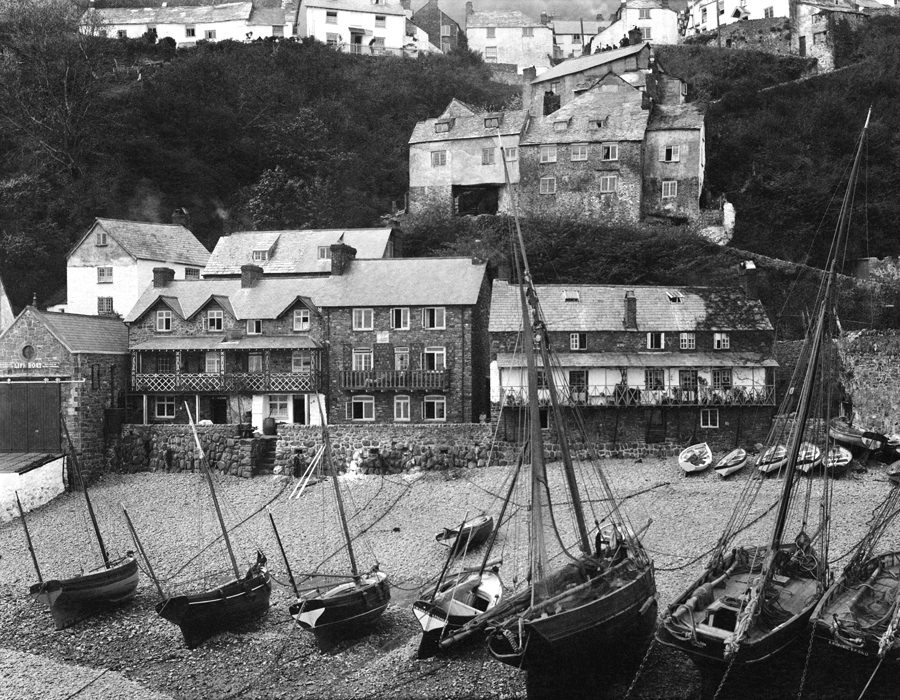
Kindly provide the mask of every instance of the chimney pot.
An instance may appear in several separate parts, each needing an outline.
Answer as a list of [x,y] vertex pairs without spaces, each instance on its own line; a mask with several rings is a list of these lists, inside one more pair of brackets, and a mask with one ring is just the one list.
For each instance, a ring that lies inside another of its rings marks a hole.
[[153,267],[153,288],[162,288],[168,286],[174,279],[175,273],[174,269],[166,267]]
[[263,272],[262,268],[256,265],[250,264],[241,265],[241,288],[248,288],[253,287],[262,276]]
[[747,260],[740,263],[742,287],[747,298],[753,300],[759,300],[757,273],[757,268],[753,260]]
[[357,251],[356,249],[342,242],[338,242],[330,246],[331,256],[331,275],[340,276],[344,274],[349,266],[351,261],[355,259]]
[[625,309],[624,325],[627,330],[637,330],[637,304],[635,295],[633,290],[629,290],[625,292],[624,305]]
[[474,5],[472,1],[470,0],[471,1],[467,1],[465,7],[467,16],[473,14],[474,12]]

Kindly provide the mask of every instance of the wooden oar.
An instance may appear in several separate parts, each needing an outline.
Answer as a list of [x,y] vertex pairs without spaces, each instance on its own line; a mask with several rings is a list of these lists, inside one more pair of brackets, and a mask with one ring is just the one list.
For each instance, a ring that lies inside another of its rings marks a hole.
[[27,525],[24,512],[17,492],[16,490],[15,495],[18,508],[26,539],[28,548],[31,555],[38,579],[38,583],[43,583],[43,580],[36,555]]

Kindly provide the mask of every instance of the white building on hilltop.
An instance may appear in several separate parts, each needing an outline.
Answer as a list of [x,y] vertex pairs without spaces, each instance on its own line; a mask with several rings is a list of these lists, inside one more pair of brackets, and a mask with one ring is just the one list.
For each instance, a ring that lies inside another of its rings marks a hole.
[[514,64],[520,74],[524,69],[533,67],[538,75],[550,67],[554,51],[553,29],[549,26],[531,18],[517,10],[475,12],[472,1],[466,4],[466,20],[465,29],[469,49],[481,53],[486,63]]
[[[670,8],[668,0],[623,0],[612,19],[612,23],[596,35],[591,42],[592,51],[599,51],[606,47],[617,48],[621,47],[623,38],[629,37],[629,32],[640,31],[639,41],[657,44],[676,44],[679,38],[678,25],[678,14]],[[635,44],[634,40],[630,38],[630,43]]]
[[372,54],[399,53],[407,43],[407,13],[397,0],[304,0],[298,16],[297,35],[304,37],[311,37],[345,52],[365,55]]
[[687,21],[684,34],[688,36],[699,33],[710,31],[715,31],[717,27],[744,20],[754,20],[780,17],[787,18],[790,13],[790,0],[717,0],[692,0],[686,8]]

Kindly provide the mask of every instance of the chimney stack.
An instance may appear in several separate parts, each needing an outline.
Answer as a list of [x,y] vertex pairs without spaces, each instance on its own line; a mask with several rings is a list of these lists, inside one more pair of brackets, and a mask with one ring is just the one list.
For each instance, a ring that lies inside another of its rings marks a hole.
[[541,25],[549,25],[551,18],[549,14],[545,12],[541,12],[540,15],[540,21]]
[[355,259],[357,251],[356,249],[342,242],[338,242],[330,246],[331,256],[331,274],[337,276],[343,275],[349,266],[351,261]]
[[249,288],[254,287],[258,280],[262,279],[263,272],[262,268],[256,265],[250,264],[245,264],[241,266],[241,288]]
[[742,287],[748,299],[755,300],[759,299],[757,276],[757,269],[754,261],[750,260],[739,262],[739,268],[741,269]]
[[470,15],[474,13],[474,6],[473,2],[470,0],[468,1],[467,1],[465,6],[467,18]]
[[637,304],[635,295],[633,290],[629,290],[625,292],[624,305],[625,314],[624,319],[624,325],[626,330],[637,330]]
[[401,8],[407,11],[411,12],[411,4],[412,0],[400,0],[400,2]]
[[180,225],[186,228],[190,229],[191,220],[190,215],[187,209],[183,207],[178,207],[173,212],[171,216],[171,224]]
[[153,288],[163,288],[169,285],[173,280],[174,282],[175,273],[174,269],[166,267],[153,267]]

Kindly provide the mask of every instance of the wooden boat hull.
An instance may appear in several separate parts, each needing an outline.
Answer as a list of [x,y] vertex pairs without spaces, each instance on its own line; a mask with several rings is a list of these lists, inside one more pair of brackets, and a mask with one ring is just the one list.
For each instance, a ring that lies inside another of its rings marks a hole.
[[712,464],[712,453],[706,442],[686,447],[679,455],[678,461],[681,469],[686,473],[695,473],[702,472]]
[[742,448],[736,448],[719,460],[714,467],[715,471],[723,478],[728,476],[738,471],[744,467],[748,461],[748,453]]
[[787,450],[785,446],[780,444],[768,448],[762,452],[760,454],[756,461],[756,465],[759,471],[768,474],[776,472],[785,466],[787,459]]
[[656,624],[657,611],[656,592],[652,566],[648,566],[631,580],[608,593],[559,612],[529,619],[521,618],[522,638],[516,642],[513,632],[519,621],[514,619],[511,625],[493,630],[488,641],[489,652],[499,661],[527,671],[557,667],[562,668],[585,658],[621,657],[624,653],[640,657],[652,635]]
[[483,515],[467,521],[460,527],[451,529],[446,528],[435,536],[436,541],[447,546],[457,548],[457,553],[461,554],[474,549],[487,540],[494,528],[493,516]]
[[805,474],[809,474],[817,467],[822,464],[822,455],[821,451],[817,446],[810,443],[802,443],[798,454],[796,466],[798,470]]
[[301,628],[313,631],[317,635],[328,637],[343,636],[352,633],[355,629],[369,625],[376,621],[386,609],[390,600],[390,584],[384,572],[376,571],[361,577],[360,583],[347,583],[334,587],[321,596],[309,597],[291,605],[288,610]]
[[84,575],[61,580],[50,580],[30,586],[30,593],[34,599],[48,605],[57,630],[63,629],[88,616],[106,606],[120,604],[131,600],[135,595],[138,582],[138,567],[133,552],[128,552],[125,557],[111,563],[109,567],[103,566]]
[[[720,673],[732,662],[726,655],[726,643],[731,641],[737,610],[728,605],[729,599],[735,600],[746,590],[751,579],[758,575],[758,571],[735,574],[720,588],[711,584],[735,561],[733,552],[727,556],[720,572],[707,571],[672,604],[656,632],[656,639],[663,645],[677,649],[688,655],[701,670]],[[811,615],[819,599],[815,578],[788,579],[787,584],[796,585],[796,593],[785,585],[786,596],[792,603],[788,618],[768,630],[757,627],[742,641],[734,663],[739,666],[765,666],[765,662],[780,654],[799,639],[806,638],[805,632]],[[709,603],[691,613],[692,621],[689,625],[681,619],[677,625],[672,622],[676,614],[689,608],[689,601],[702,594],[701,587],[708,586]],[[785,545],[781,549],[788,552],[794,551],[795,545]],[[756,557],[760,565],[764,553]]]
[[[900,592],[900,551],[893,551],[873,557],[863,565],[861,579],[854,583],[849,583],[845,574],[838,578],[826,592],[812,614],[812,627],[817,640],[824,642],[846,659],[867,659],[874,663],[878,662],[879,638],[886,628],[893,609],[893,604]],[[887,663],[900,664],[900,637],[886,651],[884,659]]]
[[826,470],[835,474],[840,474],[847,468],[852,460],[852,455],[848,449],[837,445],[832,445],[822,460],[823,465]]
[[846,419],[838,417],[831,420],[829,426],[829,434],[835,441],[851,448],[858,448],[868,450],[879,450],[889,444],[889,437],[873,431],[865,431],[849,424]]
[[250,567],[244,579],[235,580],[217,588],[197,594],[175,596],[161,601],[156,607],[157,614],[180,627],[187,648],[194,648],[216,633],[237,627],[263,615],[268,611],[271,592],[270,576],[265,566],[265,557],[259,557],[257,563]]
[[439,648],[438,643],[443,634],[457,630],[477,616],[493,609],[500,603],[503,595],[503,584],[498,574],[492,570],[481,573],[475,571],[464,575],[451,577],[443,583],[437,592],[433,589],[426,591],[422,598],[414,602],[413,611],[424,631],[419,651],[419,658],[425,658],[437,652]]

